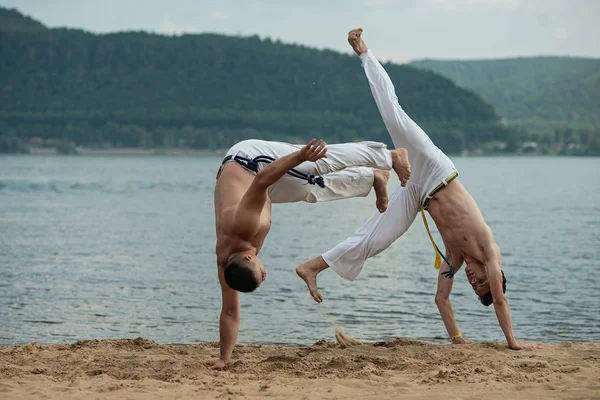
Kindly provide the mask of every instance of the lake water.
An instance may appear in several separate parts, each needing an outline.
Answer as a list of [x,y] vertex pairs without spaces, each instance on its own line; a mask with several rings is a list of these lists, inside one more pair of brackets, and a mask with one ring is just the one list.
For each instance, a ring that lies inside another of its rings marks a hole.
[[[0,156],[0,346],[27,343],[67,343],[75,340],[142,336],[162,343],[193,343],[218,340],[220,296],[215,259],[213,190],[220,157],[112,157]],[[515,333],[518,339],[547,342],[568,341],[600,341],[600,276],[598,272],[600,253],[600,158],[456,158],[456,162],[462,182],[476,199],[501,248]],[[329,270],[320,275],[319,287],[326,301],[317,306],[294,271],[295,266],[324,252],[354,232],[374,210],[374,194],[366,198],[319,204],[286,204],[273,206],[273,226],[262,251],[269,278],[257,292],[242,296],[240,343],[310,344],[321,339],[333,340],[332,324],[340,324],[348,334],[363,341],[403,337],[445,344],[447,335],[434,303],[437,271],[432,266],[434,254],[419,216],[409,231],[382,254],[368,261],[361,276],[354,282],[345,281]],[[452,301],[459,326],[466,337],[479,341],[504,340],[492,307],[482,307],[467,283],[463,269],[456,275]]]

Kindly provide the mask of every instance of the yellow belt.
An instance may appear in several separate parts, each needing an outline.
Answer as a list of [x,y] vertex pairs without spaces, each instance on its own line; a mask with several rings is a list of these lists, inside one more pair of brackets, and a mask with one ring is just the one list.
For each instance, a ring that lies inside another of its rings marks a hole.
[[454,273],[454,268],[445,258],[437,246],[431,233],[424,212],[428,205],[430,201],[434,196],[438,192],[448,185],[451,181],[458,177],[458,172],[455,172],[447,178],[443,183],[441,183],[429,193],[427,197],[421,206],[421,213],[426,230],[436,253],[434,264],[434,269],[439,269],[441,264],[441,258],[442,256],[450,268],[450,273],[448,277],[451,279]]

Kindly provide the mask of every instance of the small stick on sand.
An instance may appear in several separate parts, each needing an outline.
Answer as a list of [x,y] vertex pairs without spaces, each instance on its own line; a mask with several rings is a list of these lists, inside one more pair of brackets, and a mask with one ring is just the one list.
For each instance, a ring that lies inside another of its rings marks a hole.
[[337,327],[335,327],[335,335],[337,343],[343,348],[350,347],[358,345],[360,345],[360,342],[346,335],[341,328]]

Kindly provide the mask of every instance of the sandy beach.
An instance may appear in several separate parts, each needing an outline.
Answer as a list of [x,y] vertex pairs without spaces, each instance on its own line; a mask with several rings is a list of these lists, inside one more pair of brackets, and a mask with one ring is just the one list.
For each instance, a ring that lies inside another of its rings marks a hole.
[[297,347],[238,345],[234,353],[234,360],[225,371],[213,371],[208,368],[210,361],[218,356],[218,346],[214,343],[181,346],[160,345],[146,338],[84,341],[61,345],[40,345],[35,343],[19,346],[0,348],[0,398],[13,399],[37,398],[54,399],[174,399],[178,398],[233,399],[283,398],[288,399],[472,399],[587,399],[600,398],[600,343],[574,343],[544,344],[540,350],[510,351],[501,343],[479,343],[468,345],[437,345],[401,339],[342,348],[337,343],[321,341],[311,346]]

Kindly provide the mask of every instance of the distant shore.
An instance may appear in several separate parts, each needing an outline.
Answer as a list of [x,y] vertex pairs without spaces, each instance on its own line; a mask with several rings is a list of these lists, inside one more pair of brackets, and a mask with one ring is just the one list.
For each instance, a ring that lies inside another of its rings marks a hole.
[[[76,147],[76,154],[86,156],[154,156],[158,155],[175,156],[219,156],[224,155],[227,151],[227,149],[208,150],[188,149],[164,148],[151,149],[133,148],[109,148],[105,149],[87,148]],[[28,155],[58,155],[57,148],[52,148],[30,147]]]
[[[105,149],[76,147],[71,155],[92,156],[108,157],[115,156],[124,156],[128,157],[143,156],[224,156],[229,149],[192,149],[170,148],[142,149],[144,148],[103,148]],[[484,153],[478,152],[464,152],[460,153],[448,153],[447,155],[453,157],[540,157],[593,157],[589,156],[554,154],[524,153],[518,152],[513,153],[495,152]],[[58,152],[56,148],[46,147],[28,147],[28,153],[21,153],[21,155],[43,156],[60,155],[65,155]]]
[[54,345],[29,344],[20,346],[0,347],[0,397],[62,399],[91,398],[168,399],[182,398],[233,399],[283,398],[290,399],[448,399],[479,398],[505,400],[510,399],[542,399],[600,398],[600,343],[575,343],[543,344],[540,350],[511,351],[502,343],[477,343],[469,345],[437,345],[403,339],[398,339],[343,348],[332,342],[320,341],[311,346],[237,345],[234,351],[233,360],[225,371],[213,371],[208,368],[219,353],[217,343],[203,343],[195,345],[160,345],[150,340],[138,338],[81,341],[72,344]]

